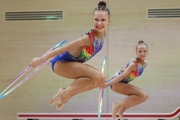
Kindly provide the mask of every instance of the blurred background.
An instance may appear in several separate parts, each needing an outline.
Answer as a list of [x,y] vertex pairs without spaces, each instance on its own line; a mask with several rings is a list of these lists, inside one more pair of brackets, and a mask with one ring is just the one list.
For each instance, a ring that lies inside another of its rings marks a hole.
[[[104,56],[108,56],[106,67],[106,75],[108,80],[113,76],[115,72],[125,66],[130,59],[136,56],[135,49],[136,45],[139,40],[144,40],[147,44],[149,48],[149,54],[147,58],[148,65],[143,74],[143,75],[130,83],[140,88],[149,94],[149,99],[145,102],[139,105],[129,109],[124,113],[170,113],[176,110],[180,105],[180,93],[179,95],[180,87],[179,75],[180,67],[180,37],[179,33],[180,29],[180,12],[172,12],[171,9],[180,9],[180,0],[110,0],[105,0],[111,13],[111,22],[108,28],[103,50],[87,63],[101,70],[101,68]],[[93,28],[92,19],[93,11],[99,1],[97,0],[12,0],[0,0],[0,85],[0,92],[18,75],[26,68],[33,57],[40,56],[55,45],[63,40],[72,41],[91,28]],[[26,82],[6,97],[0,101],[0,118],[3,120],[13,120],[17,119],[17,113],[27,112],[34,113],[58,113],[98,113],[98,104],[99,90],[98,88],[75,96],[71,98],[61,111],[57,111],[55,106],[49,106],[49,101],[60,87],[67,87],[74,81],[54,74],[49,63],[39,71]],[[105,89],[103,108],[102,113],[111,113],[111,103],[120,101],[126,97],[111,91],[111,88]],[[43,18],[28,16],[28,12],[43,12],[47,16]],[[161,14],[153,14],[153,10],[157,11],[162,10]],[[21,12],[25,14],[19,15],[15,12]],[[27,76],[33,69],[24,76]],[[167,13],[172,15],[162,15]],[[176,117],[174,120],[178,120]]]

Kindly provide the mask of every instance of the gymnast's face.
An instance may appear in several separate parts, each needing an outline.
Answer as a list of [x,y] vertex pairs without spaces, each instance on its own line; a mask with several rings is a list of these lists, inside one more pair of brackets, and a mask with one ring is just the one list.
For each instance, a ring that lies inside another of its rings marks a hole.
[[109,16],[107,11],[101,11],[103,10],[98,11],[100,10],[95,10],[94,12],[93,19],[94,29],[99,32],[105,32],[108,25],[109,25],[110,21]]
[[137,45],[136,53],[138,58],[144,61],[146,58],[148,54],[148,49],[146,45],[139,45],[138,47]]

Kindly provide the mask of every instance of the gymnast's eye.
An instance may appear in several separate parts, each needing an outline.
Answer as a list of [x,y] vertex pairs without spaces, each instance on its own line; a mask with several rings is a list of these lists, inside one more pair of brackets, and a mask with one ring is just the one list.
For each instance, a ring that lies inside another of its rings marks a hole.
[[106,19],[102,19],[101,21],[106,21]]
[[96,18],[93,20],[98,21],[100,21]]

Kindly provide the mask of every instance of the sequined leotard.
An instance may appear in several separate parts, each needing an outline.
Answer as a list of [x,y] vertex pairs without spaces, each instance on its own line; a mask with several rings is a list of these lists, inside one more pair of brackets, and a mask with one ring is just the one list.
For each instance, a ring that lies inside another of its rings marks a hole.
[[94,29],[90,29],[88,32],[83,34],[83,35],[85,34],[89,36],[89,39],[92,45],[93,46],[88,47],[90,46],[84,46],[84,47],[79,56],[78,57],[74,57],[74,56],[69,53],[71,52],[66,52],[62,54],[60,54],[54,57],[55,58],[51,60],[52,65],[51,63],[51,65],[54,72],[54,65],[56,62],[57,61],[65,62],[66,61],[75,62],[79,62],[83,63],[89,60],[90,59],[97,53],[102,49],[104,42],[104,37],[101,41],[96,38],[95,35],[95,31]]
[[134,58],[130,60],[127,65],[120,70],[117,71],[111,79],[106,82],[108,82],[119,75],[123,72],[124,72],[124,70],[128,67],[131,62],[135,62],[134,63],[136,66],[136,71],[132,71],[128,77],[129,78],[125,78],[122,80],[118,82],[121,83],[119,82],[128,83],[138,77],[142,74],[147,64],[145,60],[145,62],[144,66],[141,66],[139,62],[138,64],[138,60],[135,58]]

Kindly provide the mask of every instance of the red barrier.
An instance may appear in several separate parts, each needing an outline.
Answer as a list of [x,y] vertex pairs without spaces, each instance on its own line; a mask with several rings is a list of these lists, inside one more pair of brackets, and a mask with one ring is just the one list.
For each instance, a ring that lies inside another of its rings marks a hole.
[[[18,113],[18,119],[97,119],[98,117],[98,113]],[[170,119],[174,118],[179,115],[180,111],[180,107],[178,108],[173,112],[171,113],[124,113],[123,115],[125,119],[133,119],[131,118],[136,119]],[[112,119],[111,114],[112,113],[102,113],[101,118],[102,119]]]

